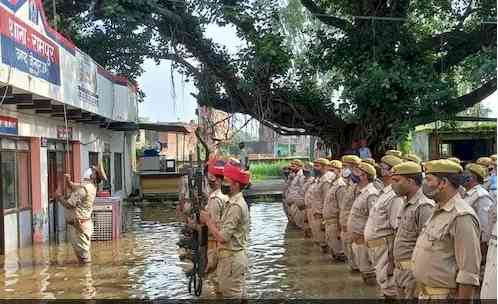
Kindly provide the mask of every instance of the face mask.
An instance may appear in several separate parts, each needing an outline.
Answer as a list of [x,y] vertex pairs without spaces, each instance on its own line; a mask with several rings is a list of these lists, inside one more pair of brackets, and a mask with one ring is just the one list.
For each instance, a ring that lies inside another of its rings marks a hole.
[[392,186],[391,184],[393,190],[396,194],[398,196],[404,196],[404,193],[402,184],[393,183]]
[[426,182],[424,182],[422,188],[423,192],[425,196],[431,199],[434,199],[440,192],[439,185],[433,188],[429,186]]
[[469,183],[471,180],[471,173],[467,172],[464,172],[461,177],[461,180],[463,184]]
[[351,169],[349,168],[347,168],[343,170],[342,173],[342,177],[347,178],[349,178],[351,174]]
[[222,185],[221,188],[222,193],[226,195],[228,195],[230,192],[230,186],[228,185]]
[[354,174],[351,174],[351,179],[353,183],[359,183],[360,181],[360,177]]
[[211,190],[214,189],[215,189],[216,185],[216,182],[212,181],[208,181],[208,185]]
[[321,174],[320,170],[317,169],[313,169],[313,173],[315,177],[320,177],[321,175]]
[[310,177],[311,176],[311,172],[309,171],[303,171],[303,175],[306,177]]

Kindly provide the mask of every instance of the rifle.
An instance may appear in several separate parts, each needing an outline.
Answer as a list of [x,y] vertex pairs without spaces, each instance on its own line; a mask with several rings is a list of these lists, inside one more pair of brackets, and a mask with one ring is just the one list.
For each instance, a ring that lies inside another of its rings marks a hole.
[[[188,289],[189,293],[192,293],[192,287],[196,296],[200,296],[202,292],[203,278],[207,264],[207,251],[208,229],[207,225],[202,225],[199,230],[198,228],[193,229],[191,249],[192,249],[193,265],[192,273],[189,273],[189,282]],[[204,198],[202,184],[203,186],[203,171],[201,166],[198,166],[193,173],[189,174],[188,178],[189,188],[189,201],[191,202],[193,219],[197,227],[200,222],[200,211],[204,209],[205,204],[203,204]]]

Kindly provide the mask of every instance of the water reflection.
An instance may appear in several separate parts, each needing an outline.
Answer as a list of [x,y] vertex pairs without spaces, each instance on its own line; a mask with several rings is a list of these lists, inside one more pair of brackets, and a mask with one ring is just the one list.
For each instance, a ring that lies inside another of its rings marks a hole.
[[[169,298],[191,298],[187,290],[187,279],[183,270],[186,265],[178,260],[176,243],[182,226],[176,220],[174,210],[163,207],[145,207],[127,210],[128,231],[121,240],[92,243],[92,264],[84,267],[78,266],[71,247],[66,244],[55,246],[37,246],[10,253],[1,258],[3,272],[0,277],[0,298],[142,298],[151,299],[160,297]],[[345,264],[334,264],[315,247],[310,240],[302,238],[302,233],[288,226],[280,204],[276,203],[256,204],[251,207],[251,221],[249,258],[250,262],[250,271],[248,279],[248,297],[253,298],[299,298],[376,297],[376,289],[364,286],[359,275],[350,273]],[[212,286],[208,283],[201,297],[209,298],[214,297]]]

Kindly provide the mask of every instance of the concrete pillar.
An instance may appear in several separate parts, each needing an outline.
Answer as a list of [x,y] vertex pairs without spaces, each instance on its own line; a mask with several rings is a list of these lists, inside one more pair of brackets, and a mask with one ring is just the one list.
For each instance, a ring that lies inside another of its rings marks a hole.
[[33,243],[43,243],[44,239],[44,223],[48,220],[47,218],[46,207],[44,211],[42,200],[42,187],[41,156],[41,141],[39,137],[30,138],[30,154],[31,176],[31,189],[33,220]]
[[74,182],[79,183],[81,179],[82,173],[81,152],[81,143],[78,141],[74,141],[76,142],[72,142],[72,156],[73,170],[74,170],[73,174],[73,178]]

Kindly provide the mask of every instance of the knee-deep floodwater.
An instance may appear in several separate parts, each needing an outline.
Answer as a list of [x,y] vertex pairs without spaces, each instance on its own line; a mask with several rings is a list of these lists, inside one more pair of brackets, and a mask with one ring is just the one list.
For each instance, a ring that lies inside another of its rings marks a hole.
[[[174,208],[156,207],[132,207],[127,211],[128,229],[121,239],[114,241],[92,242],[92,264],[88,266],[78,266],[72,249],[68,244],[36,246],[12,252],[0,257],[2,268],[0,276],[0,298],[43,298],[47,299],[62,298],[143,298],[147,299],[162,298],[193,298],[187,291],[188,280],[184,274],[185,263],[179,261],[176,244],[182,225],[176,220]],[[258,203],[251,206],[251,225],[249,243],[249,273],[247,288],[249,298],[306,298],[310,299],[331,298],[370,298],[377,297],[376,289],[364,285],[359,274],[350,272],[345,264],[334,264],[309,239],[305,239],[302,232],[288,224],[280,203]],[[202,297],[207,298],[216,297],[209,282],[204,289]]]

